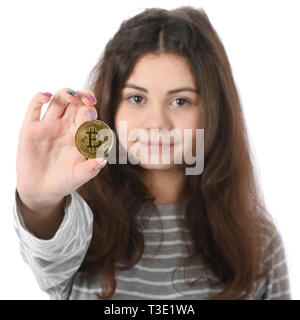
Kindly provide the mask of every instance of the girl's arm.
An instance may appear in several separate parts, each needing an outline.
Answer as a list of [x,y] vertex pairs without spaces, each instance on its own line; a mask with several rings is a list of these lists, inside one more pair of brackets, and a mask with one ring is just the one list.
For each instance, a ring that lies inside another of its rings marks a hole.
[[13,209],[14,219],[14,228],[20,240],[20,251],[23,259],[31,268],[36,278],[41,289],[50,295],[50,299],[68,299],[72,285],[72,281],[77,270],[80,266],[86,254],[92,235],[93,215],[91,209],[81,196],[75,191],[68,195],[66,201],[64,208],[64,215],[60,224],[54,235],[49,239],[42,239],[28,229],[24,222],[21,209],[22,207],[16,188],[15,195],[15,201]]

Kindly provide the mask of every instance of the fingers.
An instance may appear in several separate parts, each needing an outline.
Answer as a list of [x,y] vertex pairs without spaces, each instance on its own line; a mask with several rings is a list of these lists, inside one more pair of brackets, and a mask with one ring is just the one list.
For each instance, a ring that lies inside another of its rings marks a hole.
[[75,127],[76,129],[84,122],[93,120],[97,119],[97,111],[95,107],[91,106],[80,106],[77,110],[76,116],[74,120]]
[[45,93],[39,92],[35,94],[35,95],[30,102],[25,115],[24,121],[29,122],[35,121],[39,121],[40,119],[41,114],[41,110],[44,104],[49,102],[51,95],[50,93]]
[[80,101],[80,96],[76,95],[69,94],[70,90],[75,93],[76,92],[69,88],[64,88],[57,92],[53,97],[46,111],[42,120],[54,120],[58,119],[62,117],[64,113],[68,103],[75,103]]
[[[69,88],[64,88],[56,93],[51,100],[47,109],[42,119],[40,120],[54,120],[62,118],[74,122],[76,118],[77,124],[88,120],[92,120],[97,118],[97,111],[94,106],[97,101],[94,94],[91,90],[80,90],[76,92]],[[39,121],[41,114],[41,110],[44,104],[49,102],[52,94],[46,93],[38,92],[32,99],[29,104],[28,108],[25,115],[25,121]],[[95,117],[92,117],[92,119],[85,119],[82,114],[90,110],[90,111],[94,112]],[[81,106],[83,106],[85,110],[81,110],[79,118],[77,114]]]
[[[78,127],[82,122],[97,119],[98,116],[96,108],[94,106],[97,101],[94,94],[91,90],[84,89],[82,90],[78,90],[77,93],[79,95],[80,99],[80,103],[75,103],[71,104],[67,107],[65,112],[62,118],[67,120],[71,122],[75,122],[76,127]],[[85,118],[85,112],[90,111],[94,112],[95,116],[91,118]],[[93,98],[87,98],[87,96],[91,96]]]

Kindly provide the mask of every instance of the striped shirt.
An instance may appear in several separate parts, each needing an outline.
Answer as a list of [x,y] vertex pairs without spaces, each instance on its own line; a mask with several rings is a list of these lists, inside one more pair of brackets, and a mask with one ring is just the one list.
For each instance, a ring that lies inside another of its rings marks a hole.
[[[117,273],[117,288],[111,300],[171,299],[190,300],[204,300],[220,292],[224,287],[220,285],[212,287],[209,280],[216,279],[212,273],[206,272],[203,277],[191,286],[192,282],[199,278],[201,262],[199,258],[194,258],[189,266],[178,268],[174,274],[172,284],[172,272],[178,263],[182,262],[183,258],[188,256],[193,243],[189,231],[181,226],[183,215],[178,209],[179,204],[170,204],[166,205],[157,205],[159,216],[154,210],[142,218],[139,214],[137,218],[143,231],[145,242],[145,251],[138,263],[128,270],[122,270]],[[86,277],[78,271],[90,244],[92,234],[93,214],[90,208],[83,198],[75,191],[70,194],[65,209],[65,215],[58,229],[52,238],[46,240],[38,238],[26,227],[20,211],[19,200],[16,189],[14,208],[14,228],[20,241],[20,252],[24,261],[30,266],[40,288],[49,295],[50,300],[94,300],[98,299],[95,293],[101,293],[101,282],[100,277]],[[291,299],[288,272],[282,236],[277,232],[266,244],[263,265],[267,263],[269,267],[267,276],[263,279],[258,280],[249,300]]]

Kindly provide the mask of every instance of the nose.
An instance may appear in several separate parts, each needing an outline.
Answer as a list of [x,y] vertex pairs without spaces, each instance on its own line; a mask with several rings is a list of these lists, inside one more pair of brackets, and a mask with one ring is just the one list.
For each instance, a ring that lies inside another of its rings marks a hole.
[[171,124],[170,121],[167,110],[164,106],[157,103],[157,104],[149,106],[149,107],[146,113],[145,112],[144,128],[149,129],[160,129],[158,130],[165,129],[170,129]]

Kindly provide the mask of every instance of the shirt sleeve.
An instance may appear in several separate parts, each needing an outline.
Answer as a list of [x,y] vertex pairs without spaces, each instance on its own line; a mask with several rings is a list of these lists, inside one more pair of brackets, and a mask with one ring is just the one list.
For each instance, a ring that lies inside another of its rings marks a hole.
[[265,256],[264,264],[267,264],[270,271],[268,272],[266,280],[264,283],[264,288],[262,298],[265,300],[291,300],[290,285],[288,265],[286,260],[286,256],[283,238],[277,229],[275,234],[274,234],[266,248],[264,258]]
[[15,195],[15,200],[13,208],[14,222],[14,228],[20,241],[20,252],[23,259],[31,268],[40,288],[48,294],[51,300],[64,300],[68,299],[72,286],[75,273],[80,266],[85,256],[92,237],[93,214],[91,209],[82,197],[75,191],[68,195],[64,210],[65,213],[62,221],[54,236],[50,239],[42,239],[37,237],[29,230],[25,224],[20,210],[19,197],[16,188]]

